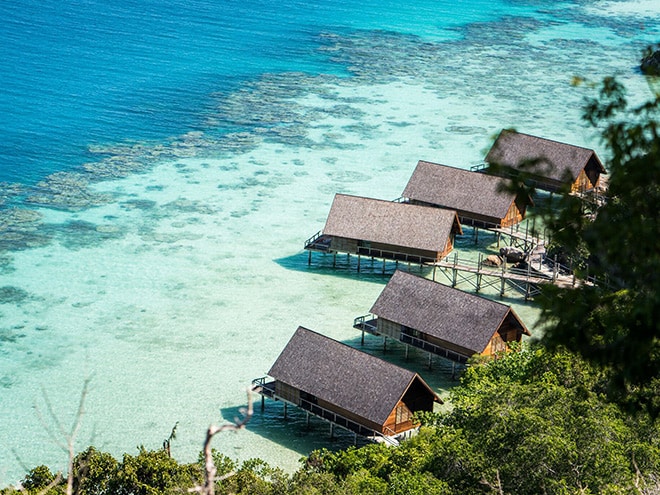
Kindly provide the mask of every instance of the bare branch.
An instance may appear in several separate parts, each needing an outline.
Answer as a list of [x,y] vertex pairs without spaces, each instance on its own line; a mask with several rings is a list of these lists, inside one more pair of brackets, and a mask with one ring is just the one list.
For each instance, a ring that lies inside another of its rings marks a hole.
[[485,477],[482,478],[481,483],[486,486],[493,491],[498,493],[498,495],[504,495],[504,492],[501,481],[499,469],[496,469],[496,485],[491,484]]
[[[58,446],[68,454],[68,465],[67,484],[66,495],[73,495],[73,463],[75,456],[75,442],[82,424],[82,418],[84,415],[84,406],[88,391],[91,377],[84,380],[77,411],[71,429],[67,432],[64,428],[55,411],[46,391],[42,387],[42,392],[47,411],[52,423],[54,424],[59,435],[50,428],[39,408],[35,404],[35,409],[40,422],[44,430]],[[61,473],[58,473],[57,480],[61,479]]]
[[228,423],[221,426],[210,425],[207,431],[206,438],[204,444],[205,474],[205,482],[203,486],[197,486],[188,490],[191,493],[196,492],[205,495],[214,495],[215,491],[215,482],[226,479],[234,474],[233,472],[226,474],[217,479],[217,468],[214,463],[212,455],[211,441],[216,434],[226,431],[237,431],[243,429],[252,417],[253,413],[252,392],[258,389],[247,388],[247,409],[239,409],[243,419],[235,418],[234,423]]
[[91,379],[87,378],[84,382],[80,397],[79,406],[70,433],[67,437],[67,443],[69,459],[68,460],[68,471],[66,495],[73,495],[73,464],[75,456],[74,444],[82,423],[82,418],[84,414],[84,405],[88,390],[89,384]]
[[[54,443],[66,452],[67,448],[66,444],[56,435],[48,425],[48,423],[45,419],[38,406],[35,404],[35,411],[44,431],[45,431]],[[47,410],[52,420],[55,424],[60,433],[60,436],[66,438],[66,434],[62,426],[54,412],[50,401],[45,389],[42,388],[42,393]]]

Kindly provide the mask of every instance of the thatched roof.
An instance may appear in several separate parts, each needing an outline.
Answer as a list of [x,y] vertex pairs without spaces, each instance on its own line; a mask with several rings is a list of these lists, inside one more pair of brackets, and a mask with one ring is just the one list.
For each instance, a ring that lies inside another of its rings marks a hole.
[[517,196],[513,192],[502,190],[506,183],[505,179],[485,174],[447,166],[424,161],[419,161],[403,193],[404,197],[415,200],[462,212],[503,219]]
[[441,209],[340,194],[336,194],[323,231],[324,235],[348,238],[438,252],[443,251],[453,229],[460,232],[460,225],[455,211]]
[[374,304],[370,311],[377,316],[411,328],[477,353],[482,353],[495,333],[509,315],[515,319],[525,334],[530,334],[524,324],[509,306],[475,295],[440,284],[427,279],[400,271],[396,271]]
[[436,400],[440,400],[420,376],[415,373],[358,350],[303,327],[298,328],[268,373],[273,378],[308,393],[368,420],[383,425],[394,408],[413,382],[418,380]]
[[517,132],[513,130],[502,130],[486,157],[485,161],[489,164],[507,166],[516,169],[520,169],[527,163],[537,161],[538,165],[526,170],[535,175],[551,179],[560,182],[564,182],[567,171],[574,182],[582,171],[591,160],[603,175],[607,173],[599,158],[593,150]]

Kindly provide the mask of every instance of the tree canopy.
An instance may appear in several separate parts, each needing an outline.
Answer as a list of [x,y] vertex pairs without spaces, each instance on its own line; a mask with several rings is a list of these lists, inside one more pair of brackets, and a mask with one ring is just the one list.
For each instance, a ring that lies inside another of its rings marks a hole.
[[550,324],[543,341],[548,347],[564,346],[588,359],[607,367],[611,372],[610,393],[632,406],[644,405],[656,413],[660,412],[660,219],[657,208],[660,203],[660,141],[658,130],[659,96],[634,108],[628,104],[624,87],[609,77],[603,82],[599,97],[588,102],[585,111],[585,119],[600,130],[609,155],[607,162],[609,176],[605,202],[591,215],[585,215],[584,200],[570,195],[563,195],[558,209],[546,215],[553,240],[575,257],[587,257],[587,269],[577,273],[580,278],[596,277],[596,284],[584,283],[575,288],[546,287],[543,302],[543,318]]

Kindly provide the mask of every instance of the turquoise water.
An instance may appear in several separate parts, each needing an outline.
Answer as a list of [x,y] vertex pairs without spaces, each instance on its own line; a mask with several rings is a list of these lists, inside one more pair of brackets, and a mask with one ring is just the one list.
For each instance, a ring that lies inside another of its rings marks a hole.
[[[595,133],[580,120],[583,97],[593,94],[587,86],[575,88],[570,83],[575,74],[595,80],[616,73],[636,100],[649,95],[647,83],[634,68],[644,45],[659,38],[658,7],[642,2],[540,4],[536,2],[361,2],[232,2],[122,2],[5,2],[1,4],[0,101],[0,279],[0,487],[18,480],[28,467],[43,463],[63,470],[67,458],[52,437],[61,438],[54,416],[68,429],[73,420],[83,382],[91,379],[77,447],[93,444],[118,456],[141,445],[157,449],[178,421],[172,454],[184,461],[196,459],[207,425],[233,419],[245,401],[245,389],[252,379],[264,375],[299,324],[359,346],[359,336],[351,327],[353,317],[367,313],[386,281],[378,270],[335,270],[315,264],[309,267],[301,244],[322,227],[334,193],[360,194],[386,199],[399,197],[419,158],[467,168],[481,160],[494,135],[505,126],[603,151]],[[291,470],[311,448],[345,446],[352,438],[329,441],[324,423],[306,429],[301,415],[283,422],[280,404],[266,403],[246,431],[217,438],[215,447],[237,460],[258,456]],[[442,394],[453,384],[444,369],[426,370],[424,355],[404,362],[402,349],[394,347],[384,357],[419,371]],[[537,311],[511,294],[510,300],[531,328],[536,324]],[[381,355],[381,342],[368,337],[366,350]],[[474,245],[466,237],[459,249],[474,253]],[[492,249],[486,237],[478,248]]]

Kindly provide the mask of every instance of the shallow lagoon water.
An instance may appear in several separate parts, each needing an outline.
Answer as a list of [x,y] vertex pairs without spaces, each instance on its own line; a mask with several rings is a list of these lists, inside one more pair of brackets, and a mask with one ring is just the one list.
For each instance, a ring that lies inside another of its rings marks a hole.
[[[231,91],[208,92],[194,129],[184,128],[170,138],[89,143],[80,165],[62,173],[5,185],[2,198],[0,278],[0,486],[16,481],[32,466],[44,463],[56,470],[65,468],[65,455],[45,430],[56,428],[46,402],[64,425],[72,423],[84,380],[91,379],[78,445],[80,450],[90,444],[119,456],[141,445],[157,449],[178,422],[172,453],[184,462],[196,459],[207,425],[233,419],[245,402],[245,389],[252,379],[264,375],[299,324],[359,347],[361,335],[351,327],[353,318],[367,312],[387,281],[378,267],[357,272],[354,266],[331,268],[316,255],[310,267],[302,242],[322,228],[335,192],[397,199],[419,159],[467,168],[480,162],[499,130],[505,127],[593,148],[606,158],[596,135],[580,118],[583,98],[594,94],[590,87],[570,85],[575,75],[597,80],[615,73],[628,87],[633,100],[649,96],[646,80],[633,69],[642,47],[658,33],[657,15],[616,4],[614,11],[570,4],[557,11],[516,2],[517,15],[471,18],[444,26],[453,36],[443,37],[416,29],[421,14],[410,11],[407,25],[391,24],[388,30],[374,30],[374,10],[363,15],[368,21],[318,26],[307,47],[335,70],[316,73],[300,71],[294,64],[238,81]],[[245,431],[216,438],[215,447],[234,459],[258,457],[291,471],[312,448],[347,446],[353,441],[349,434],[331,442],[324,422],[306,428],[303,415],[294,413],[284,422],[280,404],[267,402]],[[444,396],[453,384],[446,363],[429,371],[422,353],[404,360],[402,348],[393,344],[384,355],[381,340],[368,336],[364,349],[416,370]],[[506,299],[534,331],[539,312],[511,291]],[[470,255],[494,249],[487,236],[476,247],[466,235],[457,247]]]

